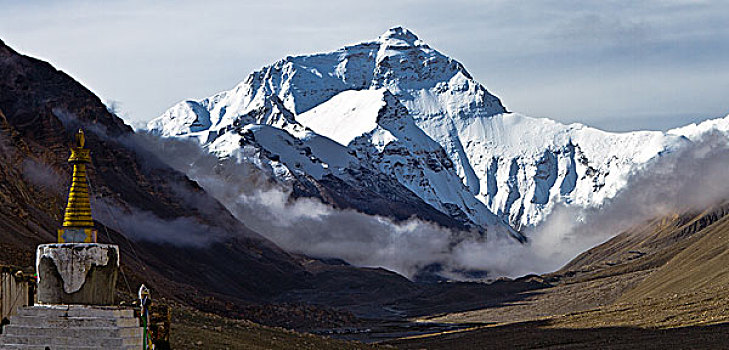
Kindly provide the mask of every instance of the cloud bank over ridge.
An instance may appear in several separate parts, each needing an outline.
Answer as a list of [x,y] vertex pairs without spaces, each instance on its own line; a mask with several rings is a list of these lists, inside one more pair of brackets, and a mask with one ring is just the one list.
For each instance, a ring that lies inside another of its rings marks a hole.
[[526,233],[531,240],[524,246],[512,240],[493,237],[481,239],[464,232],[454,232],[430,223],[415,219],[399,222],[350,210],[338,210],[311,198],[293,199],[287,189],[266,179],[253,163],[237,163],[231,160],[220,161],[193,142],[159,138],[149,135],[140,135],[146,147],[173,166],[184,172],[220,201],[241,221],[286,250],[323,258],[338,258],[359,266],[383,267],[412,278],[424,267],[435,264],[443,267],[442,274],[454,279],[468,279],[462,271],[488,271],[490,277],[504,276],[515,277],[531,273],[544,273],[556,270],[580,253],[631,227],[659,217],[702,209],[718,204],[729,198],[729,187],[723,185],[729,163],[729,144],[725,133],[709,132],[702,138],[674,152],[660,157],[649,166],[631,176],[626,188],[600,208],[578,209],[557,205],[545,222]]

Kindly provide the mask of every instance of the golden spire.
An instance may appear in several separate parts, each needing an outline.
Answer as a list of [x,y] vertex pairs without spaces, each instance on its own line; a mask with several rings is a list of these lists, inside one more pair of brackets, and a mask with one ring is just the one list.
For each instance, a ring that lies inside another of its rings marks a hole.
[[83,130],[79,129],[75,137],[76,147],[71,147],[71,155],[67,161],[73,165],[72,183],[70,189],[62,227],[58,232],[58,243],[75,242],[96,242],[96,231],[93,229],[94,225],[90,203],[89,188],[86,173],[86,164],[91,163],[90,150],[85,148],[85,138]]

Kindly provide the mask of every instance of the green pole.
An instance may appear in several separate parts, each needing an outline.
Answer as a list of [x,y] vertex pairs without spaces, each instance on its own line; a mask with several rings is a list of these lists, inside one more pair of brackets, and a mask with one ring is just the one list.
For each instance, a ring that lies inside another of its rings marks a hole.
[[142,319],[143,327],[143,349],[146,350],[148,349],[147,332],[147,319],[145,311],[143,307]]

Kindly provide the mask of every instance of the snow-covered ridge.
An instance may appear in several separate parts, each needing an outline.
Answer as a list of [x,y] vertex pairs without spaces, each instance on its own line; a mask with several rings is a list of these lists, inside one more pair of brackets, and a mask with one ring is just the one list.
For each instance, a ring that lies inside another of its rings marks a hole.
[[298,174],[320,179],[324,176],[337,176],[355,182],[351,169],[367,168],[395,179],[436,209],[486,227],[507,222],[516,228],[538,224],[558,202],[583,207],[598,206],[624,186],[627,176],[662,154],[673,150],[709,129],[729,130],[729,120],[664,132],[646,131],[626,133],[609,133],[579,124],[566,125],[547,119],[529,117],[507,112],[499,99],[472,78],[460,63],[431,48],[407,29],[397,27],[389,30],[376,39],[325,53],[284,58],[251,74],[234,88],[201,100],[181,102],[147,125],[150,130],[163,136],[194,138],[220,157],[247,157],[254,153],[266,159],[274,176],[287,180]]
[[480,180],[480,190],[478,197],[500,216],[505,217],[514,225],[537,225],[557,202],[584,207],[600,205],[605,199],[614,196],[625,184],[628,175],[639,169],[656,156],[671,150],[685,142],[684,138],[653,131],[645,131],[626,133],[610,133],[578,124],[565,125],[548,119],[526,117],[518,114],[503,114],[488,118],[476,118],[458,126],[458,135]]
[[666,133],[674,135],[684,136],[691,140],[696,140],[708,132],[716,131],[717,132],[729,133],[729,114],[723,118],[721,118],[706,120],[698,124],[694,123],[681,127],[670,130]]

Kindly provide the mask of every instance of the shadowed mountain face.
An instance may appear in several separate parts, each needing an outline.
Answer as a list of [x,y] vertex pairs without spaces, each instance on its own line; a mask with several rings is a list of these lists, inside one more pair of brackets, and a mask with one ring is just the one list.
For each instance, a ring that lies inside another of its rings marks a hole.
[[[73,133],[81,126],[86,130],[87,145],[92,151],[93,163],[89,170],[90,183],[93,187],[95,219],[103,218],[111,230],[134,225],[139,232],[133,245],[116,234],[110,239],[123,247],[123,261],[144,266],[138,276],[154,285],[168,279],[184,283],[187,288],[224,292],[242,299],[266,298],[304,283],[304,271],[295,259],[249,230],[184,175],[169,168],[152,156],[134,149],[132,129],[119,118],[109,112],[98,98],[63,72],[57,71],[50,64],[20,55],[0,41],[0,141],[3,149],[0,175],[2,179],[0,205],[2,243],[7,246],[0,258],[3,262],[27,265],[32,264],[35,244],[55,240],[55,232],[62,214],[70,178],[71,169],[66,162]],[[208,232],[196,232],[199,242],[212,242],[199,249],[191,249],[183,237],[191,234],[178,225],[179,232],[166,232],[164,237],[154,229],[181,219],[204,226]],[[136,218],[128,213],[143,213],[147,221],[125,222]],[[160,293],[169,293],[173,296],[182,290],[160,288]],[[104,227],[100,224],[100,241],[108,241]],[[202,272],[217,271],[220,275]]]

